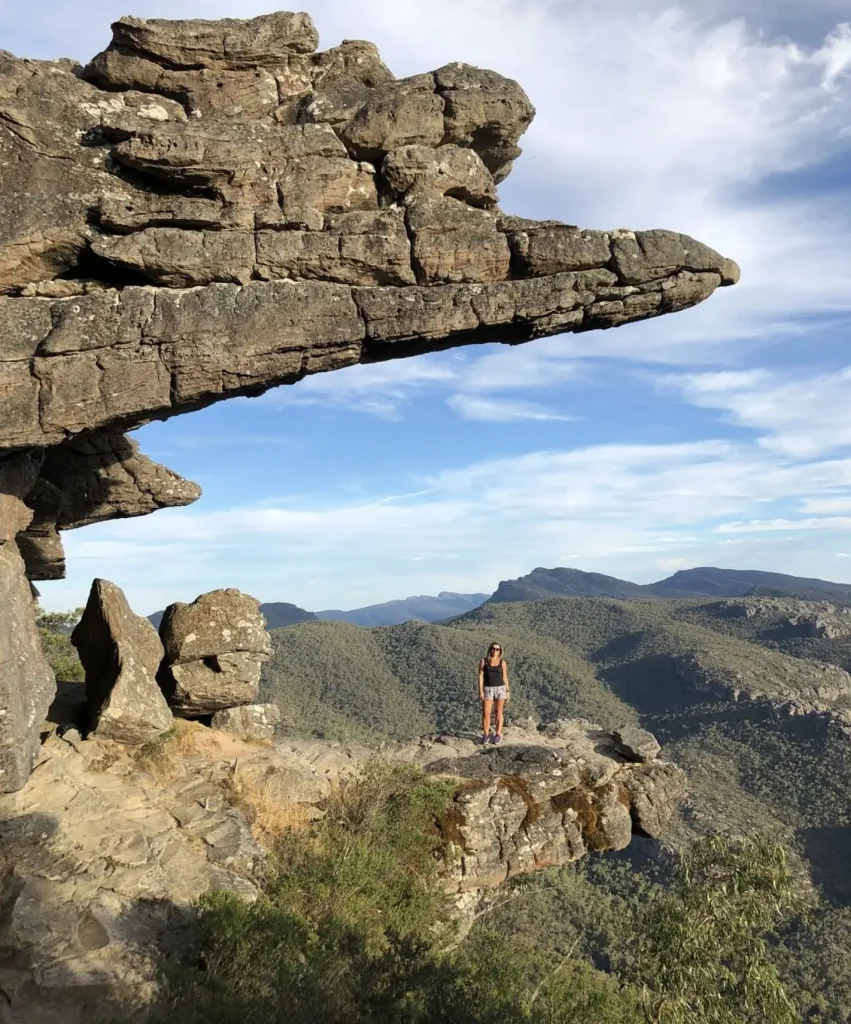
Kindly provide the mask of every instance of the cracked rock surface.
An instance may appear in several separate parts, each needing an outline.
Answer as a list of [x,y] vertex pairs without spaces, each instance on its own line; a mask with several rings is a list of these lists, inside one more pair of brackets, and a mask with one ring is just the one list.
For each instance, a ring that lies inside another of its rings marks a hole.
[[691,306],[739,276],[735,264],[693,239],[670,231],[582,231],[569,225],[503,216],[496,204],[496,184],[507,175],[535,111],[518,83],[462,63],[397,81],[368,42],[350,42],[316,53],[318,37],[308,15],[280,13],[244,21],[148,21],[125,17],[114,25],[112,44],[83,70],[67,61],[41,62],[0,56],[0,196],[0,328],[1,449],[62,445],[79,433],[129,428],[236,394],[252,394],[320,370],[478,340],[520,341],[568,330],[604,328]]
[[[33,61],[0,52],[0,517],[5,532],[28,516],[16,535],[29,580],[51,580],[64,576],[61,530],[193,502],[200,489],[141,455],[124,431],[235,396],[253,396],[316,372],[481,342],[519,343],[564,332],[604,329],[686,309],[739,279],[737,265],[700,242],[674,231],[582,230],[572,225],[507,216],[497,205],[497,185],[509,174],[535,110],[519,84],[491,71],[456,62],[429,73],[397,80],[371,43],[350,40],[323,52],[308,14],[280,12],[244,21],[118,20],[110,45],[84,68],[69,60]],[[32,745],[31,726],[9,706],[21,746]],[[11,589],[17,568],[3,564],[0,584]]]
[[196,718],[253,704],[258,695],[262,665],[271,654],[271,642],[259,601],[232,588],[205,593],[190,604],[178,602],[166,608],[160,627],[160,635],[165,652],[160,682],[174,712],[181,717]]

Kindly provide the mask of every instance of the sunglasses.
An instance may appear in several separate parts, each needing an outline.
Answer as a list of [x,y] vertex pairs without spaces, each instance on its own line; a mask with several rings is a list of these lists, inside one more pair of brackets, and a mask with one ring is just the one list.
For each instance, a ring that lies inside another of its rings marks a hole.
[[492,646],[491,651],[496,652],[500,652],[500,654],[502,650],[501,647],[493,647]]

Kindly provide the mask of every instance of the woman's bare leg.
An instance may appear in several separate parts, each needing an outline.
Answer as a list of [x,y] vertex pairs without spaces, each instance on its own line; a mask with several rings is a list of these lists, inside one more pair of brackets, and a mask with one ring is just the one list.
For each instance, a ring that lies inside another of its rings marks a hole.
[[496,707],[496,734],[502,737],[503,729],[504,705],[506,701],[503,699],[497,699],[495,703]]
[[485,699],[483,702],[483,708],[482,729],[483,735],[488,735],[490,731],[490,727],[493,705],[493,700],[489,699]]

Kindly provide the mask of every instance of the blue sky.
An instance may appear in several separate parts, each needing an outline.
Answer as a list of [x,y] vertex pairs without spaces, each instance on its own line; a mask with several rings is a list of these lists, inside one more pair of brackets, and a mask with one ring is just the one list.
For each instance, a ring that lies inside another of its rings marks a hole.
[[[692,311],[613,331],[549,339],[514,348],[490,345],[317,376],[254,400],[237,400],[137,431],[143,451],[203,485],[204,497],[192,507],[67,533],[68,580],[42,586],[46,607],[82,604],[93,576],[115,580],[142,613],[220,586],[236,586],[264,600],[289,600],[311,609],[349,607],[437,590],[486,591],[537,566],[569,565],[645,582],[695,564],[766,569],[851,582],[851,364],[847,344],[851,311],[851,30],[846,0],[631,0],[394,0],[319,0],[308,4],[325,49],[345,38],[371,38],[397,76],[419,73],[459,59],[518,78],[539,110],[514,171],[499,190],[503,210],[604,229],[666,227],[691,234],[741,263],[742,282]],[[0,2],[0,45],[22,56],[88,59],[109,41],[108,22],[121,15],[188,17],[254,16],[275,7],[236,0],[120,3],[92,0],[82,5],[35,0],[25,7]]]

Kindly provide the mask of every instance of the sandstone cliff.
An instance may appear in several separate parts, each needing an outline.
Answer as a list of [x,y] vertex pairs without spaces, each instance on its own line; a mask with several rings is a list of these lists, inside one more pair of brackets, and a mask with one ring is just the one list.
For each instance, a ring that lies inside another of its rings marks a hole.
[[[36,62],[0,54],[0,544],[18,544],[30,579],[54,579],[65,571],[59,532],[110,518],[139,515],[196,500],[199,490],[141,455],[123,431],[237,395],[253,395],[317,372],[482,341],[514,343],[567,331],[602,329],[684,309],[739,279],[736,265],[699,242],[673,231],[601,231],[507,216],[498,209],[496,186],[509,172],[535,110],[519,85],[495,73],[459,63],[397,81],[370,43],[349,41],[324,52],[308,15],[279,13],[245,21],[148,21],[125,17],[113,26],[113,42],[84,69],[70,61]],[[42,681],[25,700],[32,708],[6,701],[0,750],[33,749],[33,721],[45,712],[46,668],[32,645],[27,657]],[[22,588],[22,568],[15,558],[3,557],[0,566],[5,590]],[[16,755],[0,789],[16,789],[26,780],[27,756]],[[0,694],[20,686],[19,669],[2,653]],[[19,603],[0,631],[32,614]]]

